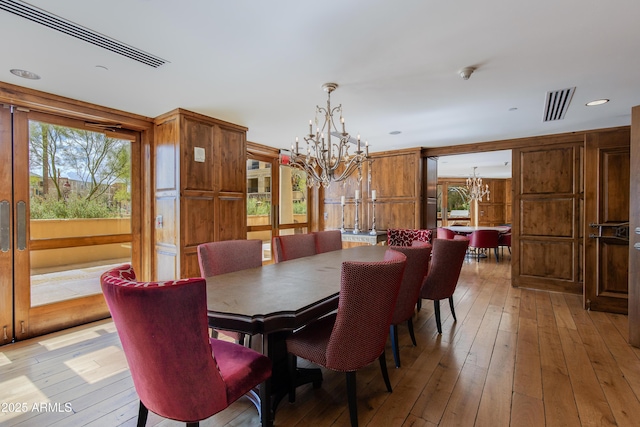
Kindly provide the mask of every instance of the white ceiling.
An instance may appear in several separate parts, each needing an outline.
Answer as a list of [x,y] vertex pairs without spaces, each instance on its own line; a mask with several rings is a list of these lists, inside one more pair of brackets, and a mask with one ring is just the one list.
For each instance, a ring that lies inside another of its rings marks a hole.
[[[29,0],[30,4],[77,24],[169,61],[156,69],[0,10],[2,81],[151,117],[180,107],[249,127],[248,140],[278,148],[288,148],[297,136],[303,137],[317,105],[327,101],[321,84],[334,81],[341,86],[331,95],[334,105],[342,102],[347,130],[369,141],[372,151],[418,147],[436,147],[628,125],[632,106],[640,104],[640,0],[543,0],[524,2],[509,0],[469,0],[447,1],[421,0],[325,0],[319,3],[294,0],[252,1],[176,0],[121,0],[99,1],[75,0]],[[546,92],[573,87],[577,87],[564,121],[542,122]],[[15,67],[40,74],[41,80],[24,80],[8,72]],[[459,77],[459,70],[469,65],[478,68],[468,81]],[[585,107],[585,102],[606,97],[612,101],[600,107]]]

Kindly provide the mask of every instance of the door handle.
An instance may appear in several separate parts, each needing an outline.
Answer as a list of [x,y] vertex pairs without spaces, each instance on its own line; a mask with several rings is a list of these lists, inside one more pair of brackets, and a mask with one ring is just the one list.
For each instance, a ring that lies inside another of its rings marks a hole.
[[7,200],[3,200],[0,204],[0,251],[4,252],[8,252],[10,249],[10,215],[11,215],[9,203]]
[[17,204],[17,250],[25,250],[26,248],[26,203],[23,201],[19,201]]

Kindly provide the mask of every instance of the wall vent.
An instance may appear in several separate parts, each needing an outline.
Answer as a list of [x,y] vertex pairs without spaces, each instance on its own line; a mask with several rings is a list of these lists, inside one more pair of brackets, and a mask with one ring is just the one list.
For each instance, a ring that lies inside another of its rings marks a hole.
[[37,23],[105,49],[150,66],[156,68],[168,62],[162,59],[103,35],[30,5],[16,0],[0,0],[0,9]]
[[551,92],[547,92],[544,114],[543,118],[543,122],[559,120],[563,120],[576,88],[577,87],[571,87],[573,88],[564,89]]

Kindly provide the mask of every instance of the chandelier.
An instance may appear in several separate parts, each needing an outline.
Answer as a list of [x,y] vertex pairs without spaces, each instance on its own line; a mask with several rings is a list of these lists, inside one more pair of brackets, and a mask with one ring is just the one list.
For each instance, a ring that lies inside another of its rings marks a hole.
[[[306,172],[308,178],[306,183],[309,187],[321,185],[326,188],[333,182],[343,181],[358,169],[358,181],[362,181],[362,164],[369,159],[368,142],[365,142],[365,151],[361,149],[360,135],[357,135],[356,150],[353,154],[349,155],[350,141],[350,135],[346,132],[344,119],[341,104],[336,107],[331,108],[330,97],[331,93],[339,86],[335,83],[326,83],[322,87],[328,93],[326,107],[316,106],[316,114],[315,121],[316,129],[314,134],[312,120],[309,121],[309,134],[304,137],[306,144],[306,153],[301,153],[300,150],[298,137],[296,137],[295,144],[291,146],[290,166],[300,169]],[[333,116],[339,116],[341,132],[336,126]],[[322,127],[319,127],[318,115],[323,121]],[[332,136],[338,139],[338,141],[332,140]]]
[[476,200],[482,202],[482,198],[486,195],[488,200],[490,200],[490,193],[488,183],[483,188],[482,178],[476,175],[476,171],[477,167],[473,167],[473,176],[467,178],[466,182],[466,186],[469,192],[469,197],[471,201]]

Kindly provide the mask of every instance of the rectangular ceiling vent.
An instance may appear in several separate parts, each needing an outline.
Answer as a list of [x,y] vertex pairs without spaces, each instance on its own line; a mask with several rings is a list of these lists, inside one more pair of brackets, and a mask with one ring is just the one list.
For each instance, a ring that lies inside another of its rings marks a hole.
[[162,59],[103,35],[83,27],[30,5],[16,0],[0,0],[0,10],[3,10],[76,38],[150,66],[156,68],[168,62]]
[[571,87],[573,88],[564,89],[551,92],[547,92],[544,114],[543,121],[544,122],[559,120],[563,120],[576,88],[577,87]]

